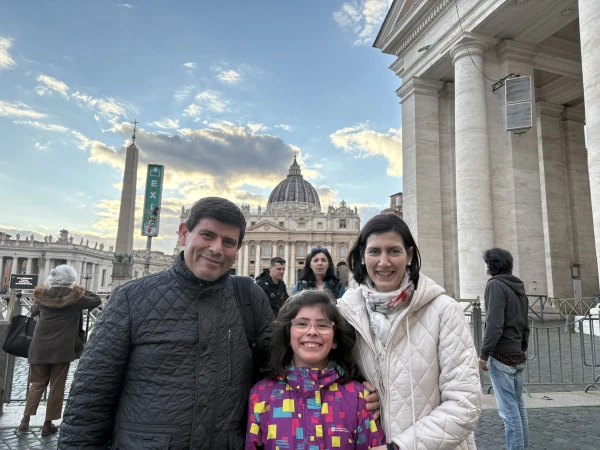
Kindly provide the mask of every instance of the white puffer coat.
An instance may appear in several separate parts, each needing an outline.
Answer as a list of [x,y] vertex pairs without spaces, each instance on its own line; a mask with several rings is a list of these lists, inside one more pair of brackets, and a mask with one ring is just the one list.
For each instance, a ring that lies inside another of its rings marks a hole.
[[388,442],[394,442],[403,450],[451,450],[455,449],[468,450],[476,449],[473,430],[480,417],[481,389],[477,358],[471,334],[460,305],[453,299],[445,295],[445,290],[421,273],[415,292],[405,315],[394,322],[385,348],[373,341],[366,303],[360,288],[348,290],[338,302],[339,310],[357,331],[356,358],[363,374],[377,389],[380,396],[383,426]]

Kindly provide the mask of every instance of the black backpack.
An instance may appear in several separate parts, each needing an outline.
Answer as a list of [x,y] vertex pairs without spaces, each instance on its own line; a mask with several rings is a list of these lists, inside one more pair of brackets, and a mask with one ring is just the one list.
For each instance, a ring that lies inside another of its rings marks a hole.
[[253,281],[250,277],[240,276],[232,276],[235,295],[242,318],[245,331],[253,355],[254,365],[254,377],[258,382],[260,374],[259,374],[257,361],[261,361],[262,355],[259,354],[257,344],[258,332],[256,326],[254,308],[250,291]]

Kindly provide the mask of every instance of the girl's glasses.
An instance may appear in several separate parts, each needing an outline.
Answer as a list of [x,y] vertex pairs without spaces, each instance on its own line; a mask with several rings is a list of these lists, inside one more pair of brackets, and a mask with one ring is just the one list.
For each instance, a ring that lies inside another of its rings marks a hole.
[[318,333],[327,333],[332,331],[335,326],[333,322],[324,319],[320,319],[314,322],[307,319],[300,318],[296,318],[291,320],[292,326],[301,332],[307,332],[311,326],[314,326]]

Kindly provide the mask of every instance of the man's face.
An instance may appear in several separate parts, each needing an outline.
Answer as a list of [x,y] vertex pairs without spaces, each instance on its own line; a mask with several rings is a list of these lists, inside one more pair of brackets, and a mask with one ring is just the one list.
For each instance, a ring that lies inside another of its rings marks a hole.
[[223,223],[213,218],[204,218],[192,230],[188,230],[185,223],[181,223],[179,229],[179,244],[184,247],[184,260],[187,267],[199,278],[206,281],[214,281],[227,272],[234,264],[237,251],[240,247],[239,238],[241,229],[237,226]]
[[282,280],[285,272],[285,264],[276,263],[275,265],[270,267],[269,270],[270,275],[273,281],[277,282],[280,280]]

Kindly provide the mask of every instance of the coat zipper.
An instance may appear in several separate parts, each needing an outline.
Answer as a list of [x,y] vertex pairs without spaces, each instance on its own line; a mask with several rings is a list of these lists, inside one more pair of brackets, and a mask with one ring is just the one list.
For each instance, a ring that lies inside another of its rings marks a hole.
[[231,381],[232,375],[232,354],[231,356],[232,350],[232,344],[231,329],[228,329],[228,349],[227,353],[228,359],[227,364],[228,362],[228,385],[231,385],[232,379]]

